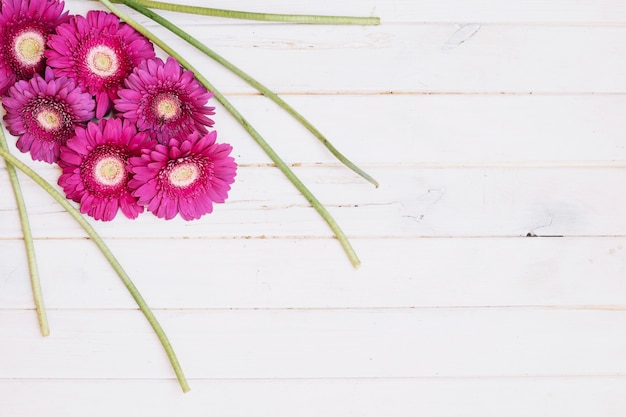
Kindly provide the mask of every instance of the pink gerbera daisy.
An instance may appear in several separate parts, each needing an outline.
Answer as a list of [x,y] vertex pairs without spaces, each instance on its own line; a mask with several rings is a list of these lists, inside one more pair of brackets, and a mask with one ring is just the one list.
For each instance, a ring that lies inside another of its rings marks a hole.
[[115,218],[119,208],[127,218],[135,219],[144,208],[140,206],[128,187],[130,176],[128,169],[128,159],[133,156],[139,156],[143,149],[152,149],[156,143],[144,133],[138,133],[134,125],[129,121],[117,119],[103,119],[100,123],[90,122],[86,128],[78,128],[74,137],[70,139],[61,151],[59,165],[62,169],[62,174],[57,182],[65,191],[67,198],[80,203],[80,211],[93,217],[97,220],[109,221]]
[[48,43],[50,49],[46,51],[47,64],[54,69],[55,74],[76,78],[78,83],[97,98],[96,117],[101,118],[111,109],[113,100],[117,97],[117,91],[123,84],[124,80],[141,61],[155,56],[153,44],[130,26],[120,21],[118,17],[110,13],[91,10],[85,16],[73,16],[68,23],[59,26],[55,35],[50,36]]
[[160,143],[166,145],[171,138],[185,137],[196,131],[207,134],[206,126],[211,127],[214,123],[207,115],[215,114],[214,107],[206,107],[207,101],[213,96],[195,78],[193,72],[184,70],[174,58],[170,57],[164,62],[159,58],[148,60],[139,65],[125,81],[126,88],[118,91],[119,99],[115,100],[115,109],[124,117],[135,122],[139,130],[152,132]]
[[42,73],[44,66],[44,52],[48,37],[58,25],[68,20],[68,12],[63,13],[64,3],[56,0],[2,0],[0,10],[0,95],[5,93],[9,87],[18,80],[31,78],[36,73]]
[[65,77],[55,78],[51,70],[47,69],[44,78],[37,74],[28,81],[21,80],[11,87],[3,101],[6,112],[4,118],[7,128],[12,135],[19,137],[16,144],[17,148],[23,152],[29,152],[34,160],[40,160],[52,163],[58,160],[61,146],[74,134],[75,129],[93,118],[95,103],[91,95],[82,91],[72,80]]
[[224,203],[236,173],[236,164],[230,154],[232,147],[227,144],[215,144],[217,133],[213,131],[203,136],[197,133],[189,135],[185,140],[171,139],[168,146],[159,144],[151,151],[145,150],[140,157],[129,158],[130,170],[134,175],[128,185],[134,190],[133,195],[139,198],[139,204],[144,205],[159,218],[171,219],[179,213],[184,220],[198,219],[204,214],[212,212],[213,203]]

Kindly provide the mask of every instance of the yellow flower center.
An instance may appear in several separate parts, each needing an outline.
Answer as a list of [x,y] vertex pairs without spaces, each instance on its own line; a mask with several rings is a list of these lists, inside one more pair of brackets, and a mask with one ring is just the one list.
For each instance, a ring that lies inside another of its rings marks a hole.
[[177,100],[172,97],[167,97],[169,98],[164,98],[158,102],[157,107],[157,111],[160,117],[168,120],[174,118],[178,113],[179,108]]
[[185,163],[174,167],[169,173],[168,178],[171,184],[177,187],[182,188],[186,187],[194,183],[198,179],[199,175],[199,169],[195,164],[191,163]]
[[104,45],[98,45],[89,50],[87,57],[87,64],[90,70],[95,74],[102,77],[107,77],[115,74],[119,67],[119,60],[114,50]]
[[43,56],[45,47],[45,40],[41,34],[37,32],[25,32],[16,37],[14,47],[16,56],[23,65],[28,66],[33,66],[38,64],[41,60]]
[[44,109],[37,114],[36,118],[39,125],[44,129],[48,131],[52,131],[53,130],[58,129],[61,124],[61,120],[59,114],[52,110],[48,109]]
[[94,176],[99,183],[103,185],[112,186],[118,185],[125,177],[125,169],[123,161],[118,158],[109,156],[101,159],[95,165],[93,172],[94,172]]
[[152,108],[156,118],[163,122],[171,122],[177,119],[181,113],[181,104],[177,96],[171,93],[162,93],[155,97],[152,103]]

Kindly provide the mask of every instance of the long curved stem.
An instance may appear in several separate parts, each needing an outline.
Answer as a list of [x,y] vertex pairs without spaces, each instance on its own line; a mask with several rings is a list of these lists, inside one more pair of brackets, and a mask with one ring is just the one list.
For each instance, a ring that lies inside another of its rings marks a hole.
[[[43,298],[43,294],[39,277],[39,272],[35,252],[32,234],[27,210],[15,168],[12,164],[6,162],[6,167],[15,197],[16,202],[23,234],[31,284],[38,322],[42,336],[49,336],[50,330]],[[0,148],[8,152],[9,150],[4,132],[4,129],[0,128]]]
[[[193,14],[216,17],[247,20],[293,23],[312,24],[345,25],[380,25],[380,19],[376,17],[336,16],[314,15],[284,14],[261,13],[220,9],[204,7],[182,5],[150,0],[134,0],[139,4],[145,7],[183,13]],[[117,2],[126,3],[119,0],[115,0],[116,4]]]
[[141,13],[169,30],[238,76],[290,114],[304,126],[342,163],[359,175],[377,187],[380,186],[376,180],[353,163],[338,150],[331,143],[319,130],[302,115],[280,97],[264,85],[199,41],[188,33],[161,16],[144,7],[139,3],[144,3],[144,0],[117,0]]
[[164,331],[151,310],[126,272],[106,244],[93,227],[82,215],[78,210],[69,203],[67,199],[56,190],[45,180],[29,167],[14,156],[6,149],[0,147],[0,157],[2,157],[10,164],[16,167],[34,181],[57,201],[75,220],[85,231],[90,238],[96,245],[122,281],[157,335],[166,352],[183,391],[188,392],[190,388],[172,346]]
[[208,90],[213,92],[215,97],[231,114],[244,128],[283,173],[306,199],[318,212],[330,227],[342,246],[352,264],[355,268],[360,265],[360,261],[357,255],[345,234],[326,208],[322,204],[292,171],[267,142],[249,123],[229,101],[199,72],[186,60],[179,54],[144,27],[129,17],[116,7],[108,0],[100,0],[106,7],[123,20],[152,41],[165,52],[178,60],[182,66],[194,72],[196,77]]

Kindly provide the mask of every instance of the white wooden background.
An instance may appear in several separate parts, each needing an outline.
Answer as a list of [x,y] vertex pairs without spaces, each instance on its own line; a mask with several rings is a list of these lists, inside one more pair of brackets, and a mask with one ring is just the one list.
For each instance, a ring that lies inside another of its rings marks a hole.
[[[364,264],[356,271],[352,267],[322,220],[225,111],[218,105],[217,126],[221,140],[232,142],[240,167],[230,200],[200,222],[162,221],[148,214],[133,222],[120,218],[108,224],[94,223],[137,284],[167,331],[191,384],[192,392],[182,394],[156,337],[121,283],[80,229],[56,203],[22,176],[36,243],[52,335],[43,339],[37,327],[16,209],[3,167],[0,175],[0,417],[41,416],[432,416],[626,416],[626,94],[626,4],[620,0],[475,0],[201,1],[196,4],[273,12],[330,13],[381,16],[383,24],[377,27],[323,27],[237,22],[164,13],[280,94],[325,132],[338,147],[382,182],[377,190],[337,163],[320,144],[274,105],[164,31],[160,31],[227,94],[327,206],[350,237]],[[68,9],[77,13],[102,6],[94,1],[67,0]],[[28,161],[52,182],[57,171]]]

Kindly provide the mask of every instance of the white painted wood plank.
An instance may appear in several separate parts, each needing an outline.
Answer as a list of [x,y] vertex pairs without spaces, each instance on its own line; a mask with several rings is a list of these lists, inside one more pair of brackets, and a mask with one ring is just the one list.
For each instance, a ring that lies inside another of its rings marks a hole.
[[[160,311],[156,314],[170,338],[188,377],[253,379],[260,378],[360,378],[546,376],[618,376],[626,373],[626,338],[622,330],[626,314],[625,309],[587,310],[533,308],[434,308],[430,309],[294,310],[208,310]],[[147,322],[139,311],[103,310],[54,311],[49,312],[50,322],[55,323],[54,332],[47,338],[40,337],[32,311],[0,311],[0,366],[3,378],[143,378],[172,378],[173,373],[157,340]]]
[[[185,28],[193,35],[277,92],[309,92],[333,94],[341,92],[392,93],[416,92],[529,93],[597,93],[626,91],[626,83],[620,75],[626,68],[626,46],[618,40],[624,37],[626,26],[536,26],[474,25],[469,27],[449,24],[400,24],[375,27],[344,27],[328,29],[305,26],[288,32],[269,25],[215,26],[198,25]],[[215,81],[216,88],[229,93],[249,93],[254,91],[242,82],[228,76],[224,71],[180,41],[160,30],[164,37]]]
[[[626,305],[626,283],[622,266],[626,263],[626,238],[539,238],[477,239],[356,239],[352,242],[364,262],[357,271],[345,260],[337,242],[323,239],[209,240],[114,240],[108,243],[151,306],[158,309],[261,309],[302,308],[324,309],[390,307],[433,307],[534,306],[586,307]],[[91,242],[69,240],[36,241],[40,270],[46,304],[49,309],[133,309],[137,306]],[[0,241],[0,252],[6,256],[0,266],[0,309],[32,309],[33,302],[21,241]],[[168,260],[155,260],[155,254],[167,254]],[[62,323],[53,323],[53,328],[58,328]]]
[[[624,144],[623,110],[626,106],[626,95],[447,95],[351,95],[325,96],[289,95],[284,98],[307,117],[346,155],[360,165],[382,164],[451,165],[577,165],[626,163],[626,148]],[[231,96],[232,101],[289,164],[337,164],[336,159],[305,129],[267,99],[257,96]],[[243,165],[264,164],[272,162],[236,121],[222,109],[215,117],[219,140],[232,143],[238,164]],[[46,164],[33,163],[27,155],[22,160],[39,169]],[[21,155],[13,146],[14,153]]]
[[[185,30],[278,92],[336,93],[341,92],[486,92],[491,93],[514,92],[626,92],[626,83],[620,74],[626,72],[626,46],[621,42],[626,26],[620,25],[587,26],[571,25],[494,25],[442,23],[438,24],[390,24],[372,27],[319,27],[308,25],[290,26],[261,24],[209,25],[206,19],[196,17],[192,22],[184,22]],[[217,88],[230,93],[249,93],[253,90],[164,29],[150,27],[214,82]]]
[[169,417],[173,415],[198,416],[215,415],[237,417],[291,417],[295,414],[301,417],[344,417],[348,415],[375,417],[390,415],[397,417],[413,417],[419,414],[426,414],[433,417],[506,415],[510,417],[551,416],[587,417],[591,415],[606,417],[622,417],[622,411],[626,406],[624,377],[517,378],[419,379],[285,380],[191,380],[192,391],[182,396],[172,381],[148,380],[0,380],[0,396],[3,400],[3,413],[15,417],[41,415],[49,415],[52,410],[65,417],[109,417],[113,415],[149,415],[153,417]]
[[[522,164],[544,165],[606,163],[626,160],[626,149],[623,136],[624,128],[622,108],[626,107],[626,95],[392,95],[284,96],[286,100],[307,117],[347,156],[359,164],[383,164],[401,163],[453,165],[482,164]],[[233,102],[286,160],[292,163],[336,163],[335,158],[298,124],[263,97],[231,96]],[[240,126],[222,111],[216,117],[220,138],[233,143],[240,164],[269,163],[269,158],[252,142]],[[278,121],[281,129],[275,129]]]
[[[378,190],[343,167],[295,167],[295,171],[327,207],[350,237],[507,236],[525,236],[529,233],[546,236],[610,236],[626,234],[626,224],[622,221],[626,206],[626,194],[617,192],[626,181],[626,172],[619,168],[432,168],[404,166],[373,167],[369,170],[382,184]],[[330,230],[294,187],[275,168],[239,167],[237,180],[227,203],[216,207],[214,213],[198,221],[188,222],[178,219],[164,221],[147,212],[134,222],[121,217],[109,223],[93,222],[102,236],[135,238],[248,237],[331,237]],[[25,191],[32,218],[33,233],[40,238],[83,237],[84,233],[65,212],[36,186],[25,182]],[[21,236],[14,202],[7,198],[0,201],[0,209],[5,212],[0,219],[0,237],[17,238]],[[9,187],[5,174],[0,176],[0,183],[5,190]],[[53,175],[49,175],[49,181],[55,181]]]
[[[210,7],[274,13],[329,14],[344,15],[379,16],[383,23],[396,22],[424,22],[491,23],[495,22],[518,23],[593,23],[597,24],[610,23],[618,23],[626,21],[626,8],[623,3],[617,0],[579,0],[575,2],[564,0],[553,0],[549,2],[535,0],[531,1],[515,0],[504,3],[497,0],[448,0],[444,1],[430,0],[415,1],[411,0],[345,0],[333,2],[298,1],[298,2],[267,0],[240,0],[235,3],[231,0],[201,0],[193,2],[186,0],[170,0],[171,3],[188,4]],[[96,3],[67,0],[68,7],[84,10],[95,7],[101,7]],[[204,18],[211,24],[236,24],[237,21],[213,18]],[[178,15],[159,11],[173,18]],[[179,15],[178,19],[183,21],[190,20]]]

